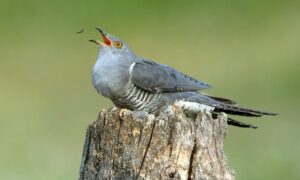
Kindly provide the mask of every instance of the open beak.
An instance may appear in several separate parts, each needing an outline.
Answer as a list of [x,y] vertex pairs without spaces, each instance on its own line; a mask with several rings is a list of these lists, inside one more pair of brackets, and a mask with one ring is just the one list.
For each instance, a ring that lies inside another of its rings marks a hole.
[[100,33],[102,37],[104,42],[103,42],[96,40],[91,39],[93,40],[89,40],[89,41],[97,44],[103,46],[111,46],[112,42],[111,44],[111,40],[108,39],[110,38],[108,38],[106,33],[101,29],[97,27],[96,30],[98,30]]
[[89,41],[94,43],[98,45],[101,45],[101,47],[104,43],[97,40],[92,39],[90,40]]

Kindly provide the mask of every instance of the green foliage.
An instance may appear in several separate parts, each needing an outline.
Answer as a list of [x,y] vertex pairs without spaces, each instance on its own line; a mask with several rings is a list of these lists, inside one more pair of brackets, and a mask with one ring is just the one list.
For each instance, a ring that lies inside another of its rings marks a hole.
[[[0,117],[1,121],[0,132],[1,151],[0,160],[0,179],[77,179],[85,131],[88,124],[95,120],[100,109],[110,107],[112,102],[97,95],[91,84],[91,69],[98,53],[97,47],[86,40],[100,37],[94,27],[99,26],[125,40],[137,54],[172,66],[197,78],[213,84],[214,88],[205,92],[230,98],[238,101],[243,106],[278,112],[280,116],[257,119],[243,118],[242,120],[259,125],[259,130],[248,130],[230,127],[225,146],[230,163],[237,173],[237,179],[300,179],[300,161],[299,124],[296,112],[299,108],[300,74],[300,54],[299,50],[300,34],[300,15],[299,6],[296,2],[280,1],[237,0],[225,1],[139,1],[135,0],[127,1],[92,1],[1,0],[0,11],[1,33],[0,50],[0,76],[1,92]],[[86,30],[81,34],[76,34],[83,26]]]

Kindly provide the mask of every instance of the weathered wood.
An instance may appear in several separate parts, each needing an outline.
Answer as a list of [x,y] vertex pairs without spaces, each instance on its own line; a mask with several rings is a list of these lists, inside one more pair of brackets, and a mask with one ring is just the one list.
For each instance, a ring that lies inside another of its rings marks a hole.
[[80,170],[80,180],[109,179],[213,179],[234,179],[234,172],[229,166],[223,148],[223,143],[227,129],[226,115],[222,114],[217,119],[213,119],[209,113],[200,113],[197,117],[192,119],[186,117],[179,107],[172,107],[168,113],[162,114],[157,117],[153,115],[141,115],[141,113],[125,110],[121,113],[115,108],[108,111],[104,110],[100,112],[98,120],[91,124],[87,130]]

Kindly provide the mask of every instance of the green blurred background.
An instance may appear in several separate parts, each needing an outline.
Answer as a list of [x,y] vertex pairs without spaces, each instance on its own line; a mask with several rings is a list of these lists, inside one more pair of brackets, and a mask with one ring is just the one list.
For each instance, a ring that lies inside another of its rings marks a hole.
[[[227,97],[236,100],[243,106],[278,112],[281,116],[242,120],[259,125],[259,130],[242,129],[230,127],[225,144],[225,149],[231,166],[235,169],[238,179],[300,179],[300,123],[297,117],[299,112],[300,68],[300,4],[295,1],[265,0],[193,1],[161,1],[157,0],[147,1],[103,1],[97,0],[83,1],[35,0],[0,0],[0,117],[1,121],[0,130],[0,179],[24,180],[41,179],[77,179],[86,127],[95,120],[100,109],[110,107],[112,103],[96,93],[91,84],[91,69],[96,59],[98,51],[95,45],[88,42],[89,38],[101,38],[94,27],[99,26],[111,33],[123,38],[137,54],[174,67],[197,78],[210,83],[215,87],[205,92],[215,95]],[[87,28],[83,34],[76,34],[82,27]]]

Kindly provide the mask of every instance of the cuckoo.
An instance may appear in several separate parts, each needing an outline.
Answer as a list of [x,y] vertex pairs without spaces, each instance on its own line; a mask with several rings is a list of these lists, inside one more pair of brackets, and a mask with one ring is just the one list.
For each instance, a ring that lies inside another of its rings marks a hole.
[[[158,113],[162,111],[168,106],[173,104],[178,100],[191,103],[204,105],[210,108],[211,113],[216,116],[220,113],[225,113],[231,115],[235,115],[255,117],[260,117],[266,115],[277,115],[273,113],[239,107],[236,102],[228,99],[208,95],[200,91],[210,88],[212,86],[204,82],[196,79],[169,66],[155,62],[149,59],[143,58],[135,54],[123,40],[98,28],[96,28],[101,34],[103,41],[95,40],[89,40],[99,45],[99,54],[92,71],[92,79],[94,87],[98,93],[108,98],[119,108],[124,108],[135,111],[144,111],[148,113]],[[256,128],[257,126],[241,122],[228,117],[228,124],[240,127]]]

